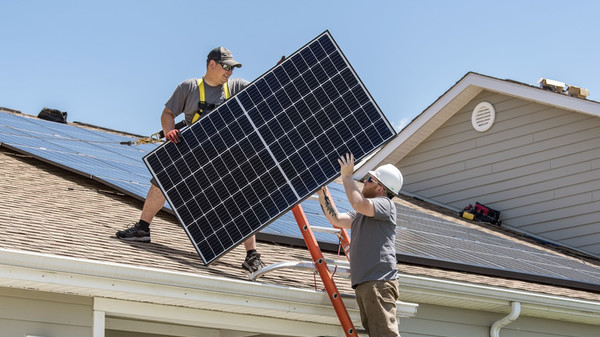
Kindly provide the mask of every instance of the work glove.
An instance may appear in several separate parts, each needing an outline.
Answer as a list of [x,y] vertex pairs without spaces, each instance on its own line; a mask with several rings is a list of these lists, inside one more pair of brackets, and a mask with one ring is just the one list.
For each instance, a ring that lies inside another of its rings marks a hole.
[[174,143],[178,143],[179,142],[180,130],[176,129],[173,129],[166,134],[165,138],[170,141]]

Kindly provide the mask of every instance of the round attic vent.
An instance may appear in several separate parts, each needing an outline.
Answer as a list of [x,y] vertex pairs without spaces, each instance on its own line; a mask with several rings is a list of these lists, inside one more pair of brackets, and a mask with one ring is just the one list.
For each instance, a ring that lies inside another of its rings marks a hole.
[[495,109],[490,103],[486,102],[480,102],[475,108],[472,113],[471,122],[474,129],[480,132],[483,132],[491,128],[495,120]]

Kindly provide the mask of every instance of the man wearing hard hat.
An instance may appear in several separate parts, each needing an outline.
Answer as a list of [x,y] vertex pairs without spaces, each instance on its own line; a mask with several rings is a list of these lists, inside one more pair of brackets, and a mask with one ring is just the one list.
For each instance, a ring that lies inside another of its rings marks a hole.
[[354,158],[352,154],[346,154],[338,159],[341,169],[341,175],[346,194],[353,210],[346,213],[339,213],[336,207],[329,199],[325,186],[317,192],[321,206],[330,223],[335,226],[351,230],[350,261],[351,284],[355,290],[363,327],[367,330],[370,336],[400,336],[396,319],[396,303],[398,292],[395,241],[396,207],[391,198],[399,192],[403,182],[402,174],[394,165],[385,164],[370,172],[361,191],[353,181],[354,165]]

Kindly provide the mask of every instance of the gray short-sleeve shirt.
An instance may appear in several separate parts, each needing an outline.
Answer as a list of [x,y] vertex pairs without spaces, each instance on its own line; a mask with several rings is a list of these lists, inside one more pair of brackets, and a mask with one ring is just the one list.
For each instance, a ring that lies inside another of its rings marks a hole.
[[375,209],[375,214],[372,218],[353,211],[347,212],[353,219],[351,227],[350,257],[351,279],[351,283],[353,288],[362,283],[367,281],[380,280],[392,280],[397,278],[397,269],[395,244],[396,212],[396,207],[393,201],[386,197],[377,197],[371,199]]
[[[179,84],[165,105],[176,117],[184,112],[186,124],[190,125],[196,112],[198,111],[199,107],[200,98],[197,79],[188,79]],[[203,82],[206,103],[218,105],[224,102],[225,98],[225,94],[222,86],[213,87]],[[246,87],[250,82],[240,78],[228,79],[229,92],[232,96],[236,94]]]

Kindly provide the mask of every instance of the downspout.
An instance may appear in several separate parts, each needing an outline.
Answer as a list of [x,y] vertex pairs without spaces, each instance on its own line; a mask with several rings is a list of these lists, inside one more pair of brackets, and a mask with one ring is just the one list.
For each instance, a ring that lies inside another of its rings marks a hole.
[[490,330],[490,337],[499,337],[499,332],[501,328],[509,324],[518,318],[521,310],[521,306],[520,302],[511,302],[511,311],[508,315],[501,319],[495,322],[492,326]]

